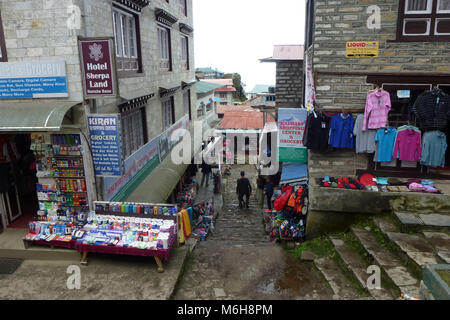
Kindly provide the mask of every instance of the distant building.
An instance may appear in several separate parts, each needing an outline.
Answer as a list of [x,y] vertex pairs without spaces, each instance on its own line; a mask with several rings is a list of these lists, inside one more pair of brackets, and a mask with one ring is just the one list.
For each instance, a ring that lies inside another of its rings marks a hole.
[[248,94],[249,98],[250,99],[245,102],[246,105],[253,106],[264,106],[275,107],[276,103],[276,101],[275,86],[265,85],[256,85]]
[[232,79],[204,79],[205,82],[222,85],[223,87],[216,89],[215,90],[215,96],[216,98],[220,98],[219,104],[222,105],[233,105],[233,93],[236,92],[236,88],[233,87],[233,83]]
[[224,77],[224,72],[222,72],[216,69],[213,69],[209,67],[205,68],[196,68],[195,73],[196,77],[201,80],[204,79],[223,79]]
[[275,86],[273,85],[255,85],[255,87],[249,92],[247,92],[247,95],[249,100],[254,98],[258,95],[260,94],[275,93]]
[[303,86],[304,80],[303,71],[304,49],[304,45],[275,45],[272,57],[259,60],[262,62],[276,62],[276,107],[293,107],[300,108],[303,104]]
[[197,99],[196,112],[197,120],[203,121],[203,127],[206,128],[214,123],[215,120],[219,120],[216,111],[216,100],[219,99],[215,97],[215,90],[223,87],[223,85],[211,83],[204,81],[198,81],[196,84],[196,89]]

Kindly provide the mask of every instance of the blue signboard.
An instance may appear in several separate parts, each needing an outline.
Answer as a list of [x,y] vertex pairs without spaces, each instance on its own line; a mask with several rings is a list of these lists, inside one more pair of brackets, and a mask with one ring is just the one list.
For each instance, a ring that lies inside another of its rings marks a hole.
[[96,115],[88,115],[88,125],[90,136],[91,148],[94,164],[94,168],[96,175],[107,176],[121,176],[123,172],[123,152],[121,146],[121,126],[120,115],[116,114],[108,115]]
[[64,61],[38,61],[36,62],[12,62],[0,63],[0,99],[14,99],[35,98],[68,97],[68,92],[65,63]]

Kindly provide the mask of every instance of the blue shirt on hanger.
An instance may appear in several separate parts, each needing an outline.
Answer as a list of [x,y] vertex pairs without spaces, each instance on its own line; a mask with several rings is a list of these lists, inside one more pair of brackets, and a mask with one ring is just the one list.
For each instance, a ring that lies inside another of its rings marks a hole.
[[329,143],[332,147],[337,148],[347,148],[351,149],[354,148],[354,137],[353,133],[354,123],[353,117],[349,114],[344,114],[340,113],[342,114],[337,114],[332,117],[330,129],[330,138]]
[[377,143],[377,162],[391,162],[392,160],[395,143],[397,134],[397,130],[392,127],[388,127],[383,129],[378,129],[375,139]]

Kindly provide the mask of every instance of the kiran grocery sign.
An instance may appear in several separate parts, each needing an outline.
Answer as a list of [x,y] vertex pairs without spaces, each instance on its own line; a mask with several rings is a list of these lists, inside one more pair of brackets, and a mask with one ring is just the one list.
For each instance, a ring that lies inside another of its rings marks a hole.
[[32,61],[28,62],[8,62],[0,63],[0,99],[21,99],[44,98],[55,98],[68,97],[68,90],[66,74],[66,67],[64,61]]
[[303,140],[306,126],[307,111],[306,109],[284,108],[279,108],[278,113],[278,161],[283,162],[307,163],[307,150],[303,144]]
[[99,39],[95,40],[79,40],[79,46],[85,98],[90,98],[110,96],[117,96],[117,89],[115,71],[115,63],[112,54],[114,52],[112,39]]
[[349,41],[346,45],[346,58],[365,57],[378,57],[379,55],[379,42],[377,41]]

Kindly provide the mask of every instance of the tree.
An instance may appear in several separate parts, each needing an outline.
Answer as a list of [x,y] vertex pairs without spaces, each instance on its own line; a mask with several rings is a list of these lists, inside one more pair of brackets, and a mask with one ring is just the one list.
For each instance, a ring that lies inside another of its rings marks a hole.
[[225,80],[226,79],[232,79],[233,81],[233,87],[236,88],[236,92],[234,94],[234,98],[237,100],[241,101],[245,101],[247,100],[244,89],[245,85],[241,80],[241,75],[238,73],[229,73],[224,75]]

